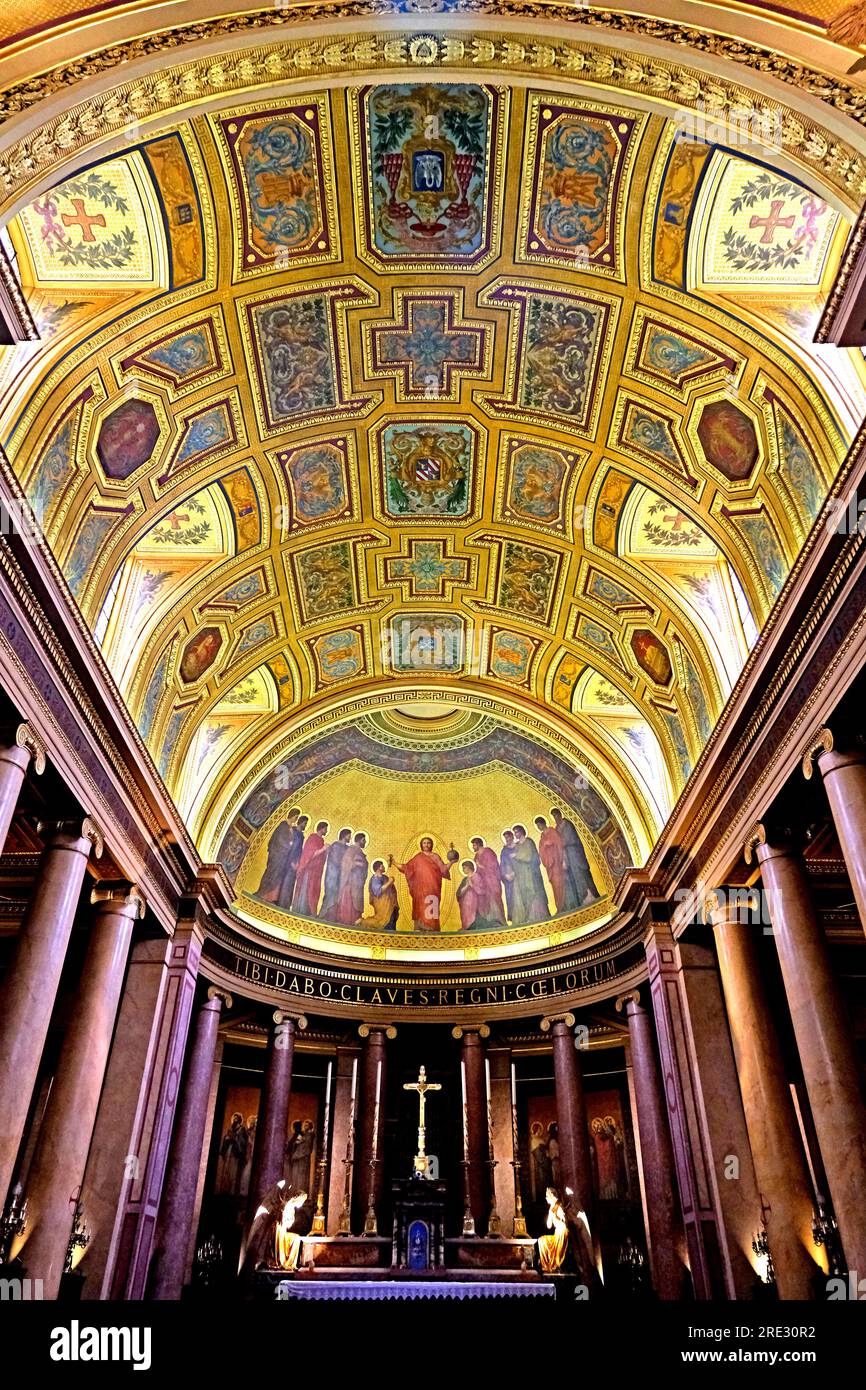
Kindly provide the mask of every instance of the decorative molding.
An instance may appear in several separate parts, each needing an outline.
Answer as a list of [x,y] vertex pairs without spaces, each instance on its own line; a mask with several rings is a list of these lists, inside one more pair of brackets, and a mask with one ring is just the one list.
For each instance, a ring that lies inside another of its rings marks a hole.
[[[346,19],[346,5],[328,4],[265,11],[179,27],[108,48],[8,88],[0,100],[2,119],[26,113],[45,99],[72,90],[83,80],[121,71],[129,64],[197,44],[322,20],[322,37],[287,39],[206,56],[164,67],[89,97],[0,153],[0,184],[10,200],[69,160],[70,154],[94,146],[107,135],[175,109],[219,97],[224,110],[229,96],[292,80],[320,81],[333,74],[463,70],[562,78],[711,111],[716,119],[755,104],[754,90],[723,77],[670,59],[637,53],[633,40],[642,39],[723,60],[806,93],[861,124],[866,124],[866,93],[847,83],[738,38],[687,27],[657,18],[508,0],[472,5],[470,12],[507,23],[508,19],[557,21],[599,31],[599,38],[565,40],[543,29],[543,37],[484,29],[435,33],[396,28],[375,33],[338,34],[333,27]],[[782,150],[829,180],[854,202],[866,189],[866,165],[854,146],[768,97],[766,109],[780,113]],[[405,18],[401,0],[354,0],[351,19]],[[613,47],[620,35],[631,41],[631,46]]]

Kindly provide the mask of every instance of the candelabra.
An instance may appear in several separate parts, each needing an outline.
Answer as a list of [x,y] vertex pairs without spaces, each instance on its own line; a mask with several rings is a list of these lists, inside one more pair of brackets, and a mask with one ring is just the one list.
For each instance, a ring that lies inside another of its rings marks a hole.
[[311,1227],[311,1234],[320,1235],[325,1233],[324,1194],[324,1188],[327,1164],[327,1155],[323,1148],[321,1157],[317,1165],[317,1197],[316,1208]]
[[73,1267],[74,1256],[77,1249],[85,1249],[91,1240],[91,1235],[86,1225],[80,1205],[76,1205],[70,1237],[67,1248],[64,1266],[64,1273],[70,1273]]
[[351,1236],[351,1177],[354,1161],[352,1157],[347,1155],[343,1161],[345,1172],[343,1198],[339,1218],[337,1234],[341,1236]]
[[632,1293],[637,1293],[643,1284],[645,1260],[643,1252],[628,1235],[618,1251],[617,1264],[623,1271]]
[[463,1237],[472,1237],[476,1235],[475,1223],[471,1208],[470,1198],[469,1169],[470,1165],[468,1159],[464,1159],[460,1165],[463,1169],[464,1187],[464,1210],[462,1231]]
[[761,1281],[767,1285],[775,1285],[776,1276],[770,1248],[766,1224],[763,1222],[761,1231],[754,1236],[751,1245],[753,1252],[759,1259],[766,1259],[766,1272]]
[[846,1274],[846,1267],[836,1220],[832,1213],[827,1211],[820,1193],[817,1198],[817,1210],[813,1217],[812,1228],[813,1239],[816,1246],[825,1248],[827,1255],[830,1276],[837,1276]]
[[0,1219],[0,1267],[6,1263],[14,1238],[22,1232],[26,1226],[27,1212],[27,1202],[23,1195],[23,1189],[21,1183],[16,1183],[13,1189],[8,1203]]
[[519,1140],[517,1124],[516,1103],[512,1098],[512,1144],[514,1157],[511,1161],[514,1178],[514,1199],[513,1238],[527,1238],[528,1234],[523,1210],[520,1178],[521,1162],[519,1155]]
[[206,1288],[210,1285],[213,1275],[223,1258],[223,1252],[222,1245],[212,1233],[197,1247],[195,1261],[197,1281]]

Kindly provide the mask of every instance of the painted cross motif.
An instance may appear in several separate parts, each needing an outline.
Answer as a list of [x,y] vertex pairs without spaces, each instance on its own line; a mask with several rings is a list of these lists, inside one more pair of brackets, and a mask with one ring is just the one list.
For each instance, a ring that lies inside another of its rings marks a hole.
[[73,216],[65,213],[61,214],[61,221],[65,227],[77,226],[81,228],[83,241],[93,243],[97,239],[91,230],[93,226],[106,227],[106,220],[104,215],[100,214],[91,215],[87,213],[84,202],[81,198],[73,198],[71,202],[75,212]]
[[432,400],[455,403],[459,400],[460,380],[466,376],[485,378],[489,376],[490,334],[486,325],[462,320],[462,291],[410,292],[394,290],[394,316],[389,323],[365,325],[365,354],[367,375],[395,377],[396,401]]
[[384,558],[382,582],[388,585],[399,585],[404,599],[436,597],[451,601],[455,587],[466,587],[471,584],[470,559],[453,556],[448,541],[414,539],[408,540],[408,547],[403,556]]
[[784,204],[783,200],[772,200],[769,215],[765,218],[761,218],[754,214],[750,219],[749,228],[754,229],[761,227],[765,228],[760,239],[761,244],[772,244],[775,231],[779,226],[790,230],[793,226],[795,219],[794,213],[784,218],[780,215]]

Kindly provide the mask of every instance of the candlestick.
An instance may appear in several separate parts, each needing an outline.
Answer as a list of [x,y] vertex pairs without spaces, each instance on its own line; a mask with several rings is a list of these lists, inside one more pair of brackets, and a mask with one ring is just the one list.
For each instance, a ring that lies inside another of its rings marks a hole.
[[311,1234],[325,1234],[324,1197],[324,1186],[327,1168],[331,1086],[332,1074],[332,1062],[329,1060],[327,1069],[324,1118],[321,1153],[318,1165],[318,1186],[316,1210],[314,1216],[311,1229]]
[[468,1120],[466,1090],[466,1077],[465,1060],[461,1059],[461,1084],[462,1106],[463,1128],[463,1160],[467,1165],[469,1161],[468,1146]]
[[485,1057],[485,1069],[487,1108],[488,1149],[488,1161],[490,1172],[490,1208],[487,1229],[487,1237],[499,1238],[501,1234],[501,1219],[498,1212],[496,1195],[495,1172],[497,1161],[495,1157],[494,1132],[492,1113],[492,1097],[489,1059]]
[[375,1202],[376,1165],[378,1161],[378,1141],[380,1106],[381,1076],[382,1062],[380,1057],[377,1064],[377,1070],[372,1142],[372,1152],[369,1164],[370,1168],[370,1182],[368,1194],[367,1214],[365,1219],[364,1234],[378,1235]]
[[346,1155],[343,1161],[345,1170],[344,1181],[344,1190],[337,1235],[351,1235],[351,1178],[354,1161],[354,1139],[356,1104],[356,1091],[358,1060],[356,1055],[353,1059],[353,1065],[346,1147]]
[[515,1076],[515,1069],[512,1063],[512,1136],[513,1154],[512,1163],[514,1178],[514,1194],[515,1214],[513,1220],[513,1238],[527,1238],[527,1231],[525,1219],[523,1214],[520,1178],[521,1162],[519,1156],[519,1141],[517,1115]]

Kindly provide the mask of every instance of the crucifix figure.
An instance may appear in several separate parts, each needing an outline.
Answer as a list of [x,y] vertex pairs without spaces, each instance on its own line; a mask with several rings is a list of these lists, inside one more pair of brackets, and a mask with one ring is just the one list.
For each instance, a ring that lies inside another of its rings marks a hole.
[[414,1159],[414,1168],[416,1176],[424,1178],[429,1177],[429,1166],[425,1148],[426,1133],[425,1120],[426,1092],[431,1091],[441,1091],[441,1085],[437,1083],[429,1083],[426,1078],[426,1070],[422,1065],[419,1070],[418,1081],[413,1083],[404,1083],[403,1089],[418,1092],[419,1100],[418,1151]]

